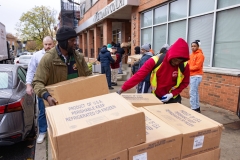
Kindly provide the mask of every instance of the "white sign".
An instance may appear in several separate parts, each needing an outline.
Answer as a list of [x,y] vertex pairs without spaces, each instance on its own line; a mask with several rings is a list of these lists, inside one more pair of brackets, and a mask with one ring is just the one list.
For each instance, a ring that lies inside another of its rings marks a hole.
[[133,156],[133,160],[147,160],[147,152],[137,155]]
[[193,149],[203,148],[201,147],[203,147],[204,139],[204,135],[200,136],[194,138]]
[[[90,27],[98,22],[103,19],[106,18],[115,12],[126,6],[138,6],[139,4],[139,0],[115,0],[109,4],[105,7],[99,11],[94,15],[85,21],[80,25],[77,27],[76,32],[79,33],[86,29],[86,28]],[[99,1],[98,3],[100,3]]]
[[115,0],[109,4],[104,8],[95,14],[93,20],[95,22],[97,22],[102,19],[106,17],[117,10],[121,7],[124,6],[124,0]]

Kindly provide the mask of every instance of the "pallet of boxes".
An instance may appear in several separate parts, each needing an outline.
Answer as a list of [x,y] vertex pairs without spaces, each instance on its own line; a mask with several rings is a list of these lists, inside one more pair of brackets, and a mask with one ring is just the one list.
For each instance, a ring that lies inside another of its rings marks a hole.
[[109,93],[105,75],[94,75],[96,76],[81,77],[56,84],[47,87],[51,95],[58,100],[58,105],[51,107],[46,107],[49,140],[51,147],[53,159],[62,160],[136,160],[195,160],[218,160],[220,155],[219,145],[222,129],[222,125],[200,114],[194,112],[186,107],[179,104],[164,105],[152,94],[127,94],[119,95],[116,93]]

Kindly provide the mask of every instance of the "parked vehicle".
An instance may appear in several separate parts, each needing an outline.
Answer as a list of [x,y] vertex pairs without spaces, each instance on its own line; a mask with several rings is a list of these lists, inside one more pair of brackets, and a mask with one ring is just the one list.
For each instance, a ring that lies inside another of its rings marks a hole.
[[29,64],[32,57],[32,55],[23,55],[21,56],[20,56],[18,60],[17,59],[16,64],[20,65],[25,69],[29,68],[28,67],[28,63]]
[[5,25],[0,22],[0,63],[13,63],[13,57],[11,53],[10,54],[10,49],[8,41],[7,43],[6,34]]
[[18,142],[22,141],[30,134],[35,135],[35,95],[29,96],[26,92],[26,72],[21,66],[10,64],[0,64],[0,145],[11,145]]
[[29,52],[21,52],[17,54],[17,57],[19,57],[23,55],[33,55]]

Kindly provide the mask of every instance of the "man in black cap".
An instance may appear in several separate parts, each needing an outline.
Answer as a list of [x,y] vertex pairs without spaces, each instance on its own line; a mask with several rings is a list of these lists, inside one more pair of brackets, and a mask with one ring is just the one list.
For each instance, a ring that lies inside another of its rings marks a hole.
[[57,100],[52,97],[49,93],[45,87],[46,86],[53,84],[70,79],[82,76],[88,76],[92,74],[87,65],[83,56],[79,52],[75,50],[76,43],[76,39],[77,35],[75,30],[67,26],[63,26],[57,31],[56,38],[58,42],[58,45],[47,52],[45,54],[42,58],[38,66],[33,82],[34,91],[38,97],[42,98],[48,101],[49,105],[52,106],[57,104]]

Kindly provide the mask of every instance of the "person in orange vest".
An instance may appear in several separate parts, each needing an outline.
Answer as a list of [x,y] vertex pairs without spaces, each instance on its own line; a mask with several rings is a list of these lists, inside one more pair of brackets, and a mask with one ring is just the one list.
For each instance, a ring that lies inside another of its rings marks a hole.
[[151,47],[151,44],[149,44],[149,48],[150,48],[149,52],[153,53],[151,54],[154,55],[154,52]]
[[121,88],[118,92],[120,94],[130,89],[135,86],[140,82],[151,72],[151,79],[150,77],[152,93],[154,93],[159,99],[165,103],[181,103],[181,98],[180,94],[189,84],[190,75],[189,66],[187,63],[189,59],[189,50],[188,45],[184,39],[180,38],[171,46],[163,60],[159,65],[158,62],[159,56],[154,56],[144,63],[144,65],[127,81],[123,84]]
[[201,43],[200,44],[200,40],[195,40],[197,41],[192,42],[191,46],[192,52],[190,56],[189,64],[190,68],[190,93],[189,91],[190,97],[190,101],[191,109],[196,111],[200,113],[199,97],[198,88],[202,80],[203,70],[203,65],[205,57],[204,56],[202,51],[199,47]]

